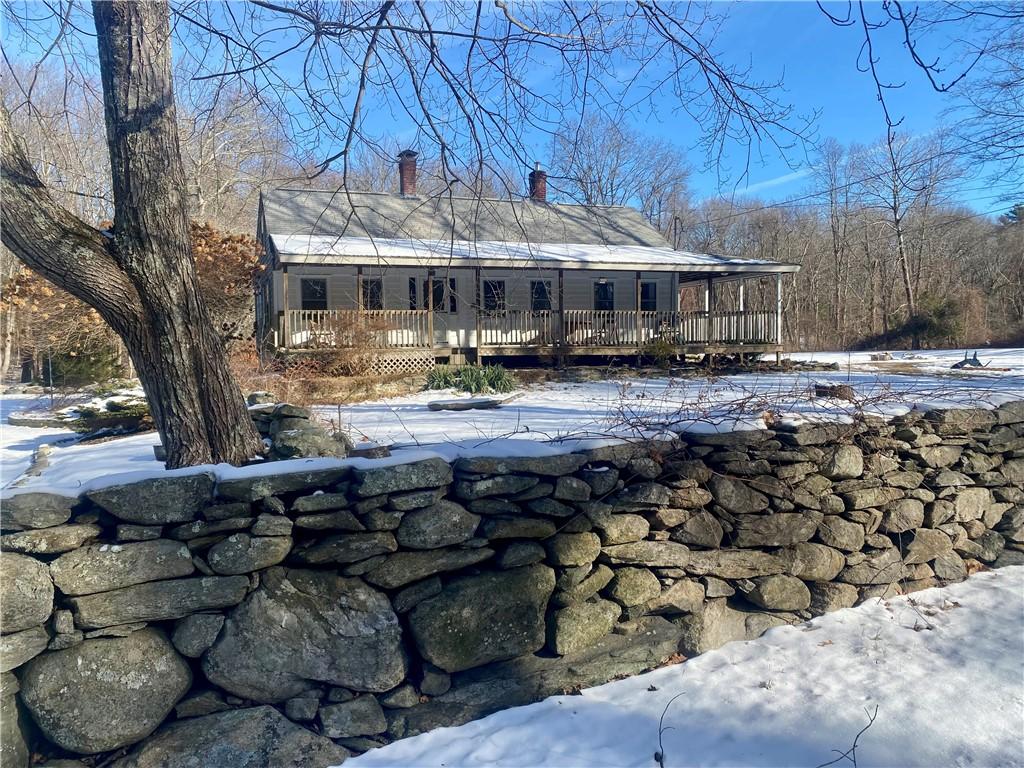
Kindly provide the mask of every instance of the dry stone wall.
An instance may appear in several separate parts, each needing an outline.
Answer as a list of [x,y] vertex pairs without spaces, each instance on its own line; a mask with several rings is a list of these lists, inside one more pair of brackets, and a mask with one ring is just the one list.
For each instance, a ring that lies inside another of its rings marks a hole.
[[223,481],[204,474],[147,480],[67,498],[31,492],[5,500],[2,512],[2,763],[25,767],[33,750],[58,760],[103,755],[114,766],[325,766],[389,741],[644,670],[863,601],[960,580],[976,569],[1024,563],[1024,400],[992,410],[946,410],[876,421],[681,437],[669,442],[625,444],[555,457],[431,459],[392,466],[351,466]]

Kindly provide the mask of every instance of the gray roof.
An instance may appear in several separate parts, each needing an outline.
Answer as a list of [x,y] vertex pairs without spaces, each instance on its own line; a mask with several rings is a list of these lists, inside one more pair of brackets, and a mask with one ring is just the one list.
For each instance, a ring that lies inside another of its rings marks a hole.
[[562,243],[670,248],[669,242],[634,209],[620,206],[592,206],[534,202],[530,200],[506,200],[457,197],[403,197],[397,194],[341,191],[334,192],[282,188],[264,191],[262,195],[264,232],[275,236],[314,235],[384,239],[443,240],[509,242]]

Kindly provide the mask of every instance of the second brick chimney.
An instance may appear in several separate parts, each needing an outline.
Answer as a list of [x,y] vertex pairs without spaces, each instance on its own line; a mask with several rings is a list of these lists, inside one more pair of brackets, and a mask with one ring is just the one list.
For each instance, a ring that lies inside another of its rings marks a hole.
[[534,170],[529,173],[529,195],[532,200],[539,202],[546,202],[546,172],[540,168],[540,162],[537,162]]
[[408,149],[400,152],[398,156],[399,186],[399,192],[404,197],[412,197],[416,196],[417,169],[417,161],[416,163],[417,152]]

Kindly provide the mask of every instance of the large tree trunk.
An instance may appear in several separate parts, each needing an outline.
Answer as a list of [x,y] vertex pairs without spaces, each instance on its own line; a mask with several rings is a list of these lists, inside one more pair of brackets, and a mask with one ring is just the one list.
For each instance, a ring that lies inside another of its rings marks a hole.
[[94,3],[115,209],[113,238],[106,237],[54,203],[32,169],[20,141],[13,136],[8,115],[1,115],[3,176],[3,242],[27,265],[97,309],[124,341],[141,380],[172,468],[210,462],[242,463],[260,451],[259,440],[199,293],[188,227],[184,177],[179,151],[171,74],[169,15],[167,3],[115,1]]

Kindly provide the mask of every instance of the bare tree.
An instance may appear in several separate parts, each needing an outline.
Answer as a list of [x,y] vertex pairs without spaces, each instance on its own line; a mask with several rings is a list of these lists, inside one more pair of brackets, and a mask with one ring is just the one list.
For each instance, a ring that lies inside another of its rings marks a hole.
[[242,463],[259,452],[259,441],[199,294],[189,236],[184,176],[180,157],[171,73],[169,12],[166,3],[97,2],[93,7],[103,91],[114,206],[114,226],[109,235],[92,227],[54,202],[29,161],[22,141],[14,135],[8,113],[0,110],[0,138],[2,142],[3,242],[21,261],[95,308],[124,341],[140,376],[172,467],[215,461]]
[[656,228],[664,230],[673,217],[683,206],[687,196],[687,181],[690,171],[684,153],[664,140],[654,140],[635,131],[622,122],[605,117],[590,116],[579,126],[571,126],[556,133],[554,138],[549,183],[558,186],[572,198],[588,204],[605,205],[635,205]]

